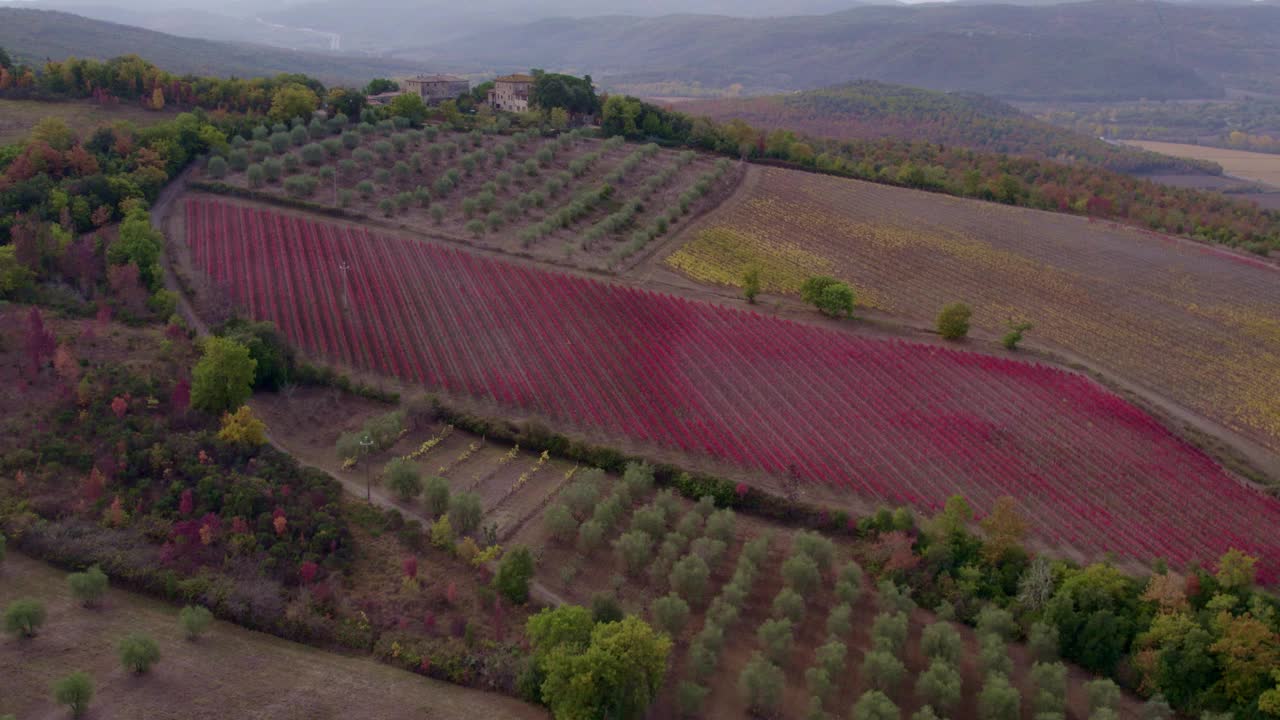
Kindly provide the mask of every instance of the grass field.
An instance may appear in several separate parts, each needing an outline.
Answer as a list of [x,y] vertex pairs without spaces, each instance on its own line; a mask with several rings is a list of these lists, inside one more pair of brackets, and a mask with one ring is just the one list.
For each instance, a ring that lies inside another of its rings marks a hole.
[[1280,155],[1186,144],[1152,141],[1129,140],[1124,143],[1163,154],[1200,160],[1206,160],[1220,164],[1228,175],[1257,181],[1276,187],[1280,187]]
[[747,266],[759,265],[767,291],[795,293],[806,276],[829,273],[853,284],[860,305],[929,324],[944,304],[961,300],[973,306],[975,326],[990,333],[1003,333],[1010,319],[1034,322],[1029,339],[1084,357],[1280,451],[1280,273],[1263,262],[1200,245],[1086,220],[819,175],[765,168],[745,186],[752,189],[708,215],[701,231],[675,239],[686,243],[664,259],[667,265],[699,281],[737,286]]
[[[546,717],[540,710],[511,699],[424,678],[370,660],[333,654],[217,621],[206,637],[194,643],[183,640],[176,622],[177,608],[125,591],[111,590],[100,609],[83,609],[69,597],[64,571],[13,552],[0,567],[0,607],[22,596],[44,600],[49,614],[44,630],[35,639],[20,641],[7,636],[0,638],[0,714],[11,713],[20,718],[63,717],[52,701],[51,682],[79,669],[94,677],[96,690],[89,717],[96,719],[121,718],[348,718],[353,717],[466,719],[482,716],[496,720],[511,720]],[[160,644],[162,659],[149,675],[137,678],[121,670],[114,647],[121,637],[132,632],[146,632]]]
[[141,126],[147,126],[172,118],[176,113],[172,111],[153,112],[131,104],[104,106],[87,101],[48,102],[29,100],[0,99],[0,145],[15,143],[24,139],[32,127],[45,117],[58,117],[83,136],[98,127],[121,121],[129,121]]
[[[1203,454],[1178,439],[1142,412],[1084,378],[1053,368],[931,346],[868,339],[520,265],[449,248],[218,200],[187,199],[186,239],[196,273],[210,277],[255,318],[273,322],[307,354],[365,371],[383,373],[504,412],[538,416],[593,435],[623,439],[653,451],[672,451],[725,464],[776,481],[787,472],[844,497],[934,511],[957,492],[985,510],[1001,495],[1013,495],[1027,517],[1038,517],[1037,539],[1080,549],[1092,558],[1113,550],[1144,561],[1162,557],[1179,566],[1216,557],[1233,544],[1258,556],[1268,579],[1280,563],[1280,547],[1262,531],[1280,515],[1280,503],[1240,486]],[[1221,512],[1205,523],[1187,523],[1181,508],[1201,502],[1217,504]]]

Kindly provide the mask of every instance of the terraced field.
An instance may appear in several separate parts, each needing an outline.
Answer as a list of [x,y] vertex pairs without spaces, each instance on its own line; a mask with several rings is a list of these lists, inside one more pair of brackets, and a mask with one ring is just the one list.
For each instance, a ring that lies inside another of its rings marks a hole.
[[1280,450],[1280,271],[1260,259],[1232,254],[1210,247],[1078,218],[1006,207],[826,176],[766,168],[748,182],[749,189],[713,213],[665,259],[666,265],[700,281],[737,286],[747,266],[760,266],[766,291],[795,293],[806,276],[832,274],[854,285],[859,304],[928,323],[945,303],[963,301],[972,305],[977,328],[1000,334],[1011,320],[1033,322],[1032,339],[1076,354],[1157,391],[1273,449]]
[[[483,257],[459,250],[222,201],[189,199],[186,206],[187,242],[196,270],[210,276],[256,319],[271,320],[306,353],[346,366],[390,375],[509,412],[539,416],[588,434],[706,458],[777,478],[788,474],[866,500],[937,510],[954,493],[966,494],[983,512],[1000,496],[1013,495],[1044,541],[1095,556],[1115,550],[1142,560],[1164,557],[1175,565],[1211,560],[1233,545],[1261,558],[1262,576],[1273,579],[1280,553],[1273,529],[1280,520],[1280,502],[1237,483],[1211,460],[1134,407],[1085,378],[1058,369],[925,345],[874,340]],[[1209,516],[1188,518],[1187,507],[1215,507]]]

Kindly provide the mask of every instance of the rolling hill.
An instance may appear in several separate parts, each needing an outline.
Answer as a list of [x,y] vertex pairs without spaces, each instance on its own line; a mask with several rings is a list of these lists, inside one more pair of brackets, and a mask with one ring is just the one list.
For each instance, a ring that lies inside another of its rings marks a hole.
[[910,139],[962,146],[984,151],[1092,163],[1123,172],[1185,171],[1197,169],[1183,161],[1116,145],[1038,120],[999,100],[968,93],[950,93],[869,81],[862,81],[826,88],[783,95],[697,101],[678,103],[677,109],[688,114],[708,116],[720,122],[738,118],[756,127],[789,130],[841,140]]
[[251,44],[218,42],[170,35],[135,27],[94,20],[69,13],[0,6],[0,45],[21,61],[35,62],[72,56],[102,58],[136,54],[172,72],[224,76],[258,77],[287,72],[305,73],[328,83],[363,83],[371,77],[414,73],[423,69],[419,64],[402,60],[365,58],[346,55],[296,51]]
[[908,6],[866,6],[824,16],[757,19],[702,15],[672,15],[655,18],[621,16],[548,20],[422,47],[405,56],[497,68],[552,67],[592,72],[594,77],[616,87],[680,79],[718,88],[740,83],[748,92],[758,93],[817,88],[861,78],[947,90],[970,91],[1007,98],[1097,99],[1217,97],[1228,87],[1280,91],[1280,48],[1273,39],[1280,35],[1280,5],[1208,6],[1110,0],[1043,7],[932,4]]

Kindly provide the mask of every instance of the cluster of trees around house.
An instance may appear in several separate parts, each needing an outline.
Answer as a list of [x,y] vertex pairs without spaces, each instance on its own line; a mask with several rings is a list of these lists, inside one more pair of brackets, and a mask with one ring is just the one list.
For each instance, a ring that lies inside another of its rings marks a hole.
[[683,109],[691,115],[705,115],[722,122],[735,117],[767,131],[784,129],[837,140],[874,140],[888,137],[960,146],[985,152],[1025,155],[1065,162],[1086,162],[1120,172],[1221,173],[1221,168],[1212,163],[1169,157],[1104,142],[1094,136],[1071,132],[1026,115],[1004,102],[978,95],[949,93],[861,80],[850,84],[786,95],[698,102]]
[[1097,109],[1067,109],[1046,111],[1041,116],[1049,122],[1097,136],[1179,142],[1262,152],[1280,153],[1280,100],[1264,98],[1248,98],[1233,102],[1177,103],[1144,102],[1109,106]]
[[610,96],[603,105],[602,122],[605,133],[693,147],[754,160],[780,161],[820,172],[1039,209],[1092,216],[1244,249],[1261,254],[1280,249],[1280,214],[1210,192],[1166,186],[1085,164],[1065,164],[1047,160],[982,152],[927,142],[892,139],[856,141],[837,141],[801,135],[788,130],[763,131],[740,120],[718,123],[703,117],[695,118],[626,96]]

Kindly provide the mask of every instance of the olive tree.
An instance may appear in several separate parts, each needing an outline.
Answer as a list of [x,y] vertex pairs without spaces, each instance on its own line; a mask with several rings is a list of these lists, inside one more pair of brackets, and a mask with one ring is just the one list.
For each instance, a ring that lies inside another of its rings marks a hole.
[[763,622],[757,632],[757,640],[767,658],[775,664],[780,666],[785,665],[794,644],[794,631],[792,621],[784,619],[770,619]]
[[959,662],[963,651],[962,640],[958,632],[949,622],[936,622],[923,629],[921,639],[921,650],[928,657],[932,659],[941,659],[954,664]]
[[892,693],[901,681],[906,672],[905,665],[890,651],[883,649],[875,649],[870,651],[865,655],[863,665],[863,673],[869,680],[872,687],[887,693]]
[[55,682],[53,687],[54,699],[58,704],[67,706],[73,717],[81,717],[87,710],[93,695],[94,689],[92,680],[89,675],[83,672],[75,672]]
[[900,710],[887,695],[880,691],[872,689],[864,693],[854,705],[851,716],[855,720],[900,720]]
[[178,622],[187,640],[195,640],[204,634],[212,623],[213,619],[212,613],[206,607],[187,605],[179,613]]
[[929,704],[945,712],[960,702],[962,689],[962,679],[955,665],[943,658],[935,658],[926,670],[917,677],[915,688],[917,694]]
[[772,715],[781,704],[786,683],[785,675],[781,669],[772,663],[757,651],[745,666],[739,677],[739,689],[751,710],[760,715]]
[[656,623],[664,631],[673,636],[679,635],[688,621],[690,610],[688,603],[677,594],[671,593],[655,600],[650,607]]
[[700,556],[690,554],[678,561],[673,568],[670,578],[671,586],[673,590],[692,604],[698,604],[702,602],[706,594],[710,578],[710,571],[708,565]]
[[28,638],[35,637],[46,618],[46,612],[43,603],[35,599],[20,599],[12,602],[6,609],[4,615],[5,632],[20,638]]
[[82,572],[72,573],[68,575],[67,579],[72,595],[86,607],[91,607],[97,604],[107,591],[109,583],[108,577],[99,567],[95,565]]
[[127,636],[121,640],[117,648],[121,663],[125,670],[138,674],[146,673],[160,658],[159,646],[150,636],[140,633],[135,633]]

